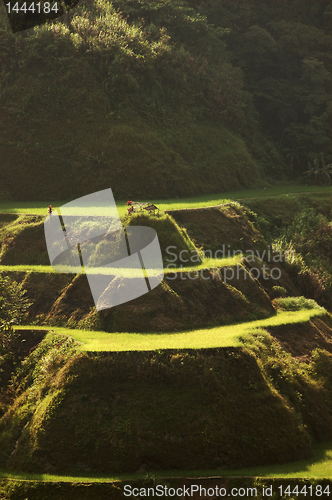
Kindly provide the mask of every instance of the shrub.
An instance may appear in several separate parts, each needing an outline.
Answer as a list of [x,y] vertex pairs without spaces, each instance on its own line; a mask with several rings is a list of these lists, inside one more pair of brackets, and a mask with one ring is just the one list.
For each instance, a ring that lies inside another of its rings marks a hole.
[[280,309],[287,311],[297,311],[303,309],[316,309],[323,310],[323,308],[317,304],[315,300],[311,299],[307,299],[304,295],[299,297],[292,297],[278,298],[274,300],[275,305]]

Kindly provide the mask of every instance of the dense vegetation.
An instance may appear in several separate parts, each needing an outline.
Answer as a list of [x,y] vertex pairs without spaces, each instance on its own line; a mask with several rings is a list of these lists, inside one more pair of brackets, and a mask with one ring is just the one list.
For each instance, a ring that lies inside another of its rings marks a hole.
[[330,1],[322,0],[314,1],[287,1],[271,2],[267,0],[249,1],[239,0],[235,2],[227,1],[211,1],[202,7],[209,20],[222,27],[231,27],[228,46],[233,55],[233,64],[240,66],[244,72],[247,88],[253,97],[255,106],[259,114],[259,122],[282,154],[286,164],[287,171],[301,173],[306,170],[307,162],[319,156],[319,152],[324,152],[331,162],[332,147],[331,136],[332,117],[331,96],[331,82],[332,60],[331,53],[332,31],[331,27],[332,5]]
[[297,196],[282,196],[274,199],[270,198],[263,200],[249,200],[245,203],[253,210],[251,218],[264,235],[267,241],[275,250],[285,255],[285,266],[293,281],[303,294],[318,301],[330,310],[332,309],[332,218],[332,209],[329,196],[323,194],[316,196],[301,195]]
[[1,163],[2,198],[24,199],[69,198],[111,185],[117,197],[167,197],[218,191],[256,184],[259,178],[271,179],[302,174],[322,152],[327,165],[332,160],[331,129],[331,1],[305,2],[228,1],[208,2],[161,1],[115,1],[111,3],[102,0],[86,1],[55,23],[13,35],[8,28],[3,8],[0,18],[1,79],[0,83]]

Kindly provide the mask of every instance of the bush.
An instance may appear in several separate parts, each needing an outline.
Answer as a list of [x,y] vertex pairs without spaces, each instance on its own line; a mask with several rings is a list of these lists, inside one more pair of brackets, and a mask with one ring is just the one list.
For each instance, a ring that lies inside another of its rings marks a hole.
[[323,308],[317,304],[315,300],[311,299],[307,299],[304,295],[299,297],[292,297],[278,298],[274,300],[274,302],[278,309],[286,311],[297,311],[303,309],[316,309],[323,310]]

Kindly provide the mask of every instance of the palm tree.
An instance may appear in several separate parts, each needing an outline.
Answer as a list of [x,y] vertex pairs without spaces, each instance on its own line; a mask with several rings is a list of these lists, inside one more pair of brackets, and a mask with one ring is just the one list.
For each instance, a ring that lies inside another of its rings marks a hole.
[[323,153],[321,153],[321,166],[318,158],[314,159],[312,165],[309,160],[308,165],[309,169],[303,174],[305,178],[308,178],[312,180],[314,184],[319,185],[330,184],[332,179],[332,163],[326,164]]

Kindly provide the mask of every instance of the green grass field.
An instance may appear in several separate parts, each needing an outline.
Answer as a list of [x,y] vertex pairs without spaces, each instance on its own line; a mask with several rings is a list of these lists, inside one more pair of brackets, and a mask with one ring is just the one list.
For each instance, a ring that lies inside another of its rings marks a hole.
[[69,335],[76,341],[80,343],[79,350],[92,352],[105,351],[111,352],[120,351],[148,351],[168,349],[200,349],[241,345],[246,335],[253,331],[264,327],[307,322],[314,316],[326,314],[326,310],[322,309],[308,309],[297,311],[280,311],[274,316],[264,319],[243,323],[203,329],[171,333],[167,332],[161,333],[109,333],[102,331],[98,331],[71,329],[60,327],[36,326],[19,326],[18,329],[48,329],[53,331],[57,334]]
[[85,483],[124,481],[133,480],[148,477],[155,478],[156,483],[158,483],[158,478],[183,478],[188,477],[192,478],[209,477],[225,477],[229,476],[273,478],[332,478],[332,442],[326,442],[313,445],[314,457],[309,459],[288,463],[254,467],[241,469],[207,470],[202,470],[188,471],[184,470],[174,471],[159,471],[156,473],[114,474],[110,475],[104,475],[66,476],[62,475],[40,474],[17,473],[0,469],[0,478],[5,478],[26,481],[66,482]]
[[[188,198],[179,199],[157,200],[145,200],[154,203],[163,211],[189,208],[200,208],[219,205],[230,201],[264,197],[279,196],[286,194],[297,194],[301,193],[306,194],[313,193],[332,194],[332,186],[308,186],[293,184],[275,186],[264,188],[260,188],[245,190],[233,191],[215,194],[211,194]],[[0,213],[22,213],[43,215],[47,215],[47,207],[51,204],[55,209],[69,201],[68,199],[63,201],[27,202],[0,202]],[[126,199],[125,201],[117,201],[117,207],[121,216],[127,213]],[[134,200],[137,201],[146,201],[144,200]]]
[[[184,267],[172,267],[164,268],[164,274],[170,273],[179,272],[187,273],[194,270],[196,272],[206,268],[211,269],[216,269],[229,266],[233,266],[239,263],[241,259],[241,255],[237,255],[232,257],[221,259],[207,258],[196,266],[193,265]],[[93,274],[112,275],[122,277],[130,277],[132,278],[141,276],[141,269],[110,268],[97,267],[95,268],[90,268],[89,273]],[[0,265],[0,272],[22,272],[45,273],[55,273],[54,269],[50,266],[34,265]],[[72,268],[72,274],[78,274],[82,273],[82,268]],[[154,270],[149,269],[149,275],[150,277]],[[154,274],[159,274],[159,270],[155,270]]]

